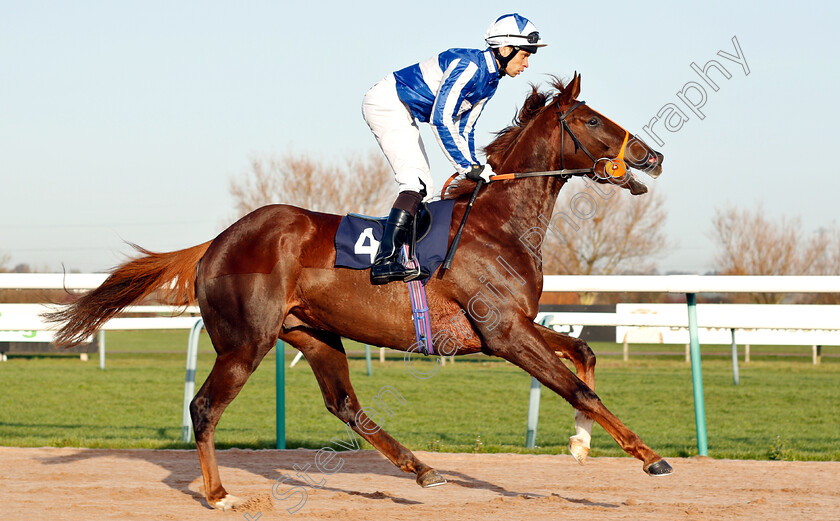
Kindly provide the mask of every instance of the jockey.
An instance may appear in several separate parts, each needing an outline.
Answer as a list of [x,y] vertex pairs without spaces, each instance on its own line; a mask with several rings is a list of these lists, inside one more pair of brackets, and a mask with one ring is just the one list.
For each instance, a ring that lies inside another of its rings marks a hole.
[[399,250],[411,238],[411,226],[421,201],[430,199],[434,191],[429,165],[416,120],[429,123],[441,148],[458,173],[464,174],[471,179],[488,181],[493,173],[489,165],[481,165],[475,155],[474,126],[485,104],[495,93],[500,78],[506,75],[514,77],[527,68],[529,56],[545,45],[536,28],[529,20],[515,13],[501,16],[490,25],[485,34],[486,50],[454,48],[388,75],[369,90],[363,100],[363,115],[393,170],[399,187],[399,194],[388,217],[382,240],[371,271],[371,283],[382,284],[397,280],[408,281],[429,276],[405,267],[399,262]]

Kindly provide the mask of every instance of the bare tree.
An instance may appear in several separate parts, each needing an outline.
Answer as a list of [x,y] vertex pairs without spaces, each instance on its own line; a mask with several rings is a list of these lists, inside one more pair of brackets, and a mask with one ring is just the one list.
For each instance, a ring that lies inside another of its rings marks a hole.
[[[821,238],[826,244],[825,250],[814,266],[813,273],[817,275],[840,275],[840,228],[834,222],[831,226],[822,228],[818,232]],[[840,294],[834,293],[832,294],[824,293],[809,295],[808,302],[818,304],[840,304]]]
[[830,226],[819,229],[818,233],[820,240],[825,242],[825,248],[823,254],[817,261],[814,266],[813,273],[819,275],[840,275],[840,228],[835,223]]
[[[754,210],[742,209],[735,205],[716,209],[711,236],[717,247],[714,263],[717,272],[724,275],[792,275],[827,274],[832,269],[827,256],[832,235],[828,233],[809,234],[803,230],[800,217],[782,216],[775,220],[767,216],[763,206],[759,204]],[[784,294],[759,293],[752,295],[752,300],[759,303],[779,303],[785,298]],[[837,266],[835,259],[834,271]]]
[[[669,249],[670,244],[663,231],[666,215],[663,195],[653,191],[643,196],[633,196],[624,190],[608,185],[595,186],[587,180],[586,189],[581,190],[578,183],[568,185],[561,191],[556,204],[548,233],[542,249],[544,274],[602,275],[634,273],[650,273],[655,271],[655,258]],[[581,304],[592,304],[595,299],[595,293],[585,293],[580,295]]]
[[342,165],[332,165],[312,156],[288,152],[284,155],[251,159],[251,169],[230,181],[230,192],[234,199],[238,218],[264,205],[275,203],[285,203],[317,211],[343,214],[349,211],[370,214],[385,214],[396,195],[396,186],[389,166],[378,152],[372,152],[362,158],[354,156],[347,158]]
[[10,268],[11,255],[7,253],[0,253],[0,273],[31,273],[48,272],[49,270],[46,265],[40,266],[34,266],[27,263],[19,263]]

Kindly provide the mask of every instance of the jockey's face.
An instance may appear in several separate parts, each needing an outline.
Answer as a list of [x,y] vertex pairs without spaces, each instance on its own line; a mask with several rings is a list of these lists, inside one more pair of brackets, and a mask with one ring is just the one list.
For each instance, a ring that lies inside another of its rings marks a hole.
[[[518,75],[528,67],[528,60],[531,54],[524,50],[520,49],[518,53],[508,63],[505,69],[505,73],[510,77],[514,77]],[[500,51],[500,55],[507,57],[513,50],[510,46],[505,46]]]

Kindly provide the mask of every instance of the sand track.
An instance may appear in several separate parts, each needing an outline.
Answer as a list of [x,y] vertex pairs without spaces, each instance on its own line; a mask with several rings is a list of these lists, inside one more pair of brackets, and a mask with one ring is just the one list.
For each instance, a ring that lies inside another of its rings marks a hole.
[[[0,520],[120,520],[325,519],[386,521],[390,520],[555,519],[618,520],[662,519],[721,520],[831,520],[840,518],[840,463],[772,462],[695,459],[669,459],[676,472],[670,477],[650,478],[643,473],[640,462],[629,458],[594,458],[581,467],[569,456],[536,455],[416,453],[421,459],[439,470],[449,481],[448,485],[422,490],[410,475],[400,472],[375,451],[339,454],[344,466],[332,475],[316,472],[314,450],[272,451],[227,450],[218,452],[222,478],[229,492],[249,501],[234,513],[210,510],[200,492],[201,476],[195,451],[109,450],[62,448],[0,448]],[[283,500],[272,498],[272,486],[283,473],[290,478],[274,490]],[[293,468],[306,469],[309,478],[322,486],[316,490]],[[285,510],[301,506],[293,516]],[[329,465],[341,463],[336,457]]]

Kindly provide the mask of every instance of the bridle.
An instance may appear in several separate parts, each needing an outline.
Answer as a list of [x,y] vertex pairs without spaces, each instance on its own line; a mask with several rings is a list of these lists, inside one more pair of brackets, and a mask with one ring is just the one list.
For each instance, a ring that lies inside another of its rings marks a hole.
[[579,147],[592,160],[593,164],[592,168],[586,169],[587,173],[595,174],[595,167],[597,160],[579,140],[570,127],[566,119],[574,110],[580,106],[585,105],[585,101],[578,101],[566,111],[561,113],[559,103],[554,107],[558,115],[558,120],[561,125],[560,148],[560,153],[561,171],[565,170],[564,160],[565,154],[563,153],[564,147],[564,137],[567,132],[575,145],[575,154]]
[[[559,103],[555,104],[558,120],[562,127],[560,141],[560,169],[556,170],[495,175],[491,179],[491,181],[532,177],[557,176],[567,180],[574,176],[579,176],[591,174],[600,179],[617,178],[623,177],[629,169],[624,159],[627,144],[629,137],[629,132],[622,128],[625,132],[624,140],[617,157],[612,159],[604,158],[596,159],[580,141],[571,128],[566,119],[576,108],[585,105],[585,101],[578,101],[565,112],[561,112]],[[591,168],[573,169],[566,169],[563,152],[564,146],[564,137],[567,132],[575,145],[575,154],[579,148],[588,156],[593,163]],[[606,177],[598,176],[596,167],[602,161],[606,162],[604,169]]]
[[[558,119],[565,131],[569,134],[575,145],[575,153],[579,147],[594,162],[590,172],[597,176],[596,171],[597,164],[601,161],[608,161],[604,171],[611,177],[623,177],[627,170],[627,166],[624,157],[629,136],[629,132],[623,128],[625,135],[619,153],[616,158],[610,159],[602,158],[597,160],[579,140],[570,127],[566,119],[568,115],[578,107],[585,104],[585,101],[579,101],[562,114],[560,111],[559,104],[555,107],[558,115]],[[561,143],[560,147],[561,153],[561,170],[564,170],[564,155],[562,154],[564,138],[565,133],[561,132]]]
[[[565,112],[560,111],[559,101],[555,106],[558,116],[558,120],[562,127],[560,149],[561,161],[560,170],[537,172],[511,173],[491,176],[490,181],[548,176],[557,177],[567,180],[574,176],[579,176],[591,174],[600,179],[606,179],[597,175],[596,168],[601,160],[608,161],[604,171],[613,177],[623,177],[628,170],[623,158],[630,133],[625,130],[625,136],[618,156],[613,159],[596,159],[579,140],[570,127],[566,119],[574,110],[586,102],[578,101]],[[594,162],[590,168],[580,169],[566,169],[564,163],[563,147],[565,133],[569,134],[575,146],[575,154],[579,147]],[[479,192],[485,183],[483,179],[479,179],[467,204],[460,224],[454,237],[442,266],[446,271],[450,268],[462,234],[467,218]],[[448,184],[459,174],[455,174],[447,181],[442,190],[441,195],[445,194]],[[620,174],[614,175],[619,170]]]
[[[579,176],[591,174],[600,179],[608,179],[597,176],[596,169],[599,162],[603,160],[608,161],[604,172],[613,177],[623,177],[627,171],[627,166],[623,159],[630,132],[625,130],[625,136],[618,156],[613,159],[596,159],[579,140],[570,127],[566,119],[574,110],[586,102],[578,101],[565,112],[560,111],[559,101],[555,106],[558,116],[558,120],[562,127],[560,149],[561,161],[560,170],[537,172],[511,173],[491,176],[490,181],[548,176],[557,177],[567,180],[574,176]],[[592,167],[583,169],[565,169],[563,150],[565,132],[569,134],[575,146],[575,154],[579,147],[593,162]],[[468,216],[479,192],[485,183],[483,179],[479,179],[467,204],[460,224],[454,237],[442,266],[446,270],[450,269],[458,245]],[[442,190],[441,195],[445,194],[449,183],[459,174],[455,174],[447,181]],[[615,175],[616,171],[621,173]]]

